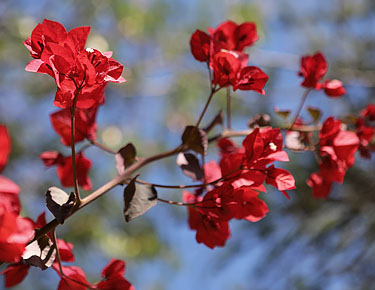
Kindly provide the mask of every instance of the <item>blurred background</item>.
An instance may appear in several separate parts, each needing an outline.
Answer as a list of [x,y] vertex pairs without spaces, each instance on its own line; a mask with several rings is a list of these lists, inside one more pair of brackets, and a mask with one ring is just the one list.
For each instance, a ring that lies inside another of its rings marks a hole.
[[[178,146],[183,127],[196,121],[209,93],[206,66],[194,60],[190,52],[189,42],[191,34],[197,29],[205,30],[229,19],[237,22],[254,21],[258,26],[259,41],[247,51],[250,55],[250,64],[258,66],[270,76],[265,97],[253,92],[235,93],[233,104],[233,127],[239,130],[247,128],[247,121],[257,113],[270,113],[273,125],[283,121],[272,112],[274,107],[295,111],[303,91],[297,74],[300,56],[322,51],[330,64],[326,78],[337,78],[344,82],[348,94],[339,99],[329,99],[321,92],[311,92],[305,105],[321,107],[324,119],[331,115],[343,117],[352,112],[356,114],[370,102],[375,103],[375,2],[370,0],[296,1],[289,0],[271,1],[228,0],[222,1],[178,0],[101,0],[73,1],[41,0],[37,1],[15,0],[1,0],[0,6],[0,122],[8,126],[12,139],[12,154],[3,174],[20,185],[23,214],[34,219],[45,210],[44,195],[47,188],[53,185],[60,186],[54,168],[46,169],[38,157],[44,150],[57,150],[68,155],[70,149],[61,145],[49,122],[49,114],[58,109],[52,105],[56,88],[53,79],[45,75],[29,73],[23,70],[31,58],[23,43],[34,27],[45,18],[61,22],[68,30],[78,26],[92,26],[87,47],[114,51],[114,58],[125,65],[125,85],[108,84],[106,103],[98,113],[98,140],[115,151],[130,141],[136,146],[139,156],[149,156]],[[188,228],[186,208],[159,204],[144,215],[125,225],[123,214],[122,188],[118,187],[68,220],[58,231],[58,236],[74,244],[77,265],[83,268],[90,282],[98,281],[103,267],[114,257],[127,260],[126,278],[139,290],[205,289],[209,290],[318,289],[330,290],[375,289],[375,209],[374,160],[365,160],[357,156],[356,165],[348,171],[343,185],[335,185],[329,201],[314,199],[305,181],[317,167],[313,154],[289,152],[291,162],[285,167],[296,177],[297,189],[291,192],[291,201],[269,187],[265,199],[270,209],[266,218],[256,223],[231,221],[232,236],[224,247],[212,250],[195,242],[195,233]],[[150,165],[140,173],[143,180],[165,184],[190,184],[190,180],[182,174],[175,164],[175,157]],[[90,175],[95,189],[116,175],[114,157],[91,146],[84,152],[94,162]],[[59,279],[53,270],[32,269],[25,281],[13,289],[56,289]],[[217,94],[202,123],[208,122],[225,104],[225,95]],[[182,193],[176,190],[158,190],[160,197],[179,201]],[[207,160],[216,159],[215,146],[211,146]],[[5,284],[0,276],[0,289]],[[307,112],[303,111],[302,116],[309,119]]]

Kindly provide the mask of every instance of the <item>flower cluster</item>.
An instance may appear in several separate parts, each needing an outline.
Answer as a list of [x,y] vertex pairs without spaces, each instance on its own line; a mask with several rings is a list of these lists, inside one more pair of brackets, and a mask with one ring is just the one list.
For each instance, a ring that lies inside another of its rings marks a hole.
[[292,175],[286,170],[278,168],[270,164],[276,161],[289,161],[287,153],[282,150],[283,142],[280,129],[266,128],[257,128],[243,140],[242,147],[238,147],[229,139],[224,138],[218,142],[221,158],[219,165],[212,161],[205,165],[205,179],[207,183],[216,180],[220,180],[213,189],[209,191],[202,197],[202,187],[194,195],[186,191],[182,194],[184,202],[189,203],[189,222],[190,228],[196,230],[196,241],[212,248],[225,245],[226,240],[230,237],[229,220],[233,219],[244,219],[255,223],[264,217],[268,211],[267,204],[258,197],[259,192],[266,192],[264,183],[272,185],[289,197],[285,190],[295,189],[295,181]]
[[106,85],[109,81],[120,83],[126,81],[121,75],[123,70],[123,66],[115,60],[111,58],[113,52],[107,52],[103,53],[98,50],[90,48],[85,49],[85,44],[91,27],[78,27],[67,32],[63,26],[57,22],[45,19],[40,25],[39,23],[24,43],[33,58],[26,67],[27,71],[47,74],[53,77],[56,81],[57,89],[54,104],[61,108],[69,108],[76,105],[79,108],[85,109],[94,107],[104,102],[104,90]]
[[[62,145],[72,146],[71,127],[72,107],[75,119],[74,134],[74,144],[86,140],[92,141],[96,139],[96,117],[99,106],[103,104],[105,99],[104,90],[108,82],[122,83],[126,80],[121,76],[123,69],[123,65],[111,58],[112,52],[101,52],[95,49],[84,47],[91,27],[78,27],[67,32],[60,23],[45,19],[42,23],[38,24],[24,43],[33,58],[26,67],[27,71],[42,73],[52,76],[56,80],[57,89],[54,104],[62,109],[51,114],[50,119],[53,128],[60,137]],[[58,165],[57,174],[63,186],[73,186],[74,182],[71,175],[72,165],[72,156],[66,157],[57,152],[46,151],[40,156],[47,166]],[[88,173],[92,163],[80,153],[77,157],[77,167],[78,183],[83,189],[88,190],[92,188]]]
[[318,52],[313,55],[306,55],[301,58],[301,66],[299,76],[304,76],[304,81],[300,84],[305,87],[318,90],[323,89],[327,96],[335,98],[347,93],[341,81],[335,79],[333,80],[326,80],[322,83],[320,82],[326,73],[328,68],[328,65],[324,56],[321,52]]
[[339,119],[335,121],[333,117],[329,117],[323,124],[319,134],[319,171],[311,175],[307,182],[308,185],[313,188],[313,195],[317,198],[327,198],[331,190],[332,183],[335,182],[342,183],[347,170],[354,164],[355,158],[355,152],[357,151],[359,144],[359,139],[356,133],[342,129],[342,123]]
[[209,67],[213,72],[212,84],[221,87],[225,87],[232,86],[234,90],[253,90],[264,95],[264,87],[269,77],[260,69],[254,66],[247,66],[249,56],[243,52],[245,48],[253,44],[258,38],[255,22],[246,22],[239,25],[231,21],[226,21],[218,26],[216,29],[209,28],[209,34],[197,29],[193,34],[190,41],[191,51],[195,59],[202,62],[206,62]]

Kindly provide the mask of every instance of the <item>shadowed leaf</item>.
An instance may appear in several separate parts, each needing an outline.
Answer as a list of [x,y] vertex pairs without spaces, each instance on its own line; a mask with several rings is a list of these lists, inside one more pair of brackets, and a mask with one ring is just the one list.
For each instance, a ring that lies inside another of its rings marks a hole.
[[157,193],[155,188],[151,185],[137,184],[135,182],[138,175],[132,179],[129,183],[124,190],[124,214],[126,222],[128,222],[137,217],[144,214],[146,212],[151,208],[157,204]]
[[190,149],[200,154],[206,154],[208,143],[207,137],[205,131],[194,126],[187,126],[182,136],[182,140],[183,144],[187,146],[189,150]]
[[52,242],[46,234],[36,241],[32,242],[26,247],[22,257],[25,263],[32,266],[38,267],[44,270],[51,266],[55,259],[56,255],[56,250]]
[[117,170],[119,175],[123,174],[126,168],[130,166],[130,165],[134,163],[136,156],[136,149],[132,143],[128,143],[128,144],[120,149],[115,156],[116,162],[116,168]]
[[59,223],[63,224],[63,223],[65,219],[71,212],[75,203],[76,198],[74,193],[72,191],[70,195],[69,195],[64,191],[56,187],[50,187],[47,192],[46,195],[46,201],[47,207],[55,217],[58,221]]
[[188,153],[179,153],[177,157],[176,163],[182,170],[185,175],[191,178],[195,181],[203,179],[204,175],[203,169],[201,167],[199,163],[199,161],[195,155]]

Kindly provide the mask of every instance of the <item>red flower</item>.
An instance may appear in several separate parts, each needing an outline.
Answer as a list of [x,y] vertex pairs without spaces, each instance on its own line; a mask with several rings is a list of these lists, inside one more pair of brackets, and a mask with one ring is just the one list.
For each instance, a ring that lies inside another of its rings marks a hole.
[[361,111],[361,113],[360,113],[362,117],[367,117],[369,121],[375,121],[375,104],[368,104],[366,108]]
[[375,141],[374,143],[375,129],[374,124],[371,123],[375,120],[375,105],[370,103],[367,107],[360,112],[361,117],[357,118],[355,123],[356,129],[356,133],[360,140],[359,151],[361,156],[370,160],[371,156],[371,152],[375,152]]
[[316,88],[319,82],[323,77],[327,71],[328,65],[322,53],[318,52],[312,56],[308,55],[302,57],[301,62],[301,68],[299,74],[305,78],[301,85],[305,87],[312,88]]
[[60,153],[56,151],[44,151],[40,156],[45,166],[49,167],[50,166],[61,164],[62,164],[65,157]]
[[[76,109],[75,120],[75,143],[82,141],[86,138],[90,140],[96,140],[96,133],[97,125],[95,121],[97,111],[97,107],[95,107],[91,109]],[[70,109],[64,109],[54,113],[50,115],[50,118],[52,125],[56,132],[61,138],[61,143],[67,146],[71,146],[71,118]]]
[[287,190],[295,189],[295,180],[291,173],[286,170],[278,168],[275,168],[273,164],[272,166],[271,166],[267,168],[267,172],[266,183],[272,185],[282,192],[288,199],[290,199],[289,195],[284,191]]
[[[53,151],[46,151],[40,156],[46,166],[58,165],[57,174],[63,186],[68,187],[74,186],[73,172],[72,163],[72,156],[66,157],[57,152]],[[76,154],[76,165],[78,185],[82,187],[85,190],[91,190],[92,186],[91,180],[88,176],[88,173],[91,167],[91,161],[85,157],[81,151],[80,153]]]
[[27,275],[29,270],[30,266],[23,263],[24,262],[18,262],[20,263],[10,265],[2,272],[0,274],[5,276],[5,287],[8,288],[12,287],[22,282]]
[[[62,266],[63,273],[68,277],[71,279],[64,278],[66,277],[61,277],[61,279],[58,285],[58,290],[85,290],[91,285],[87,282],[85,274],[81,268],[74,266]],[[56,268],[55,269],[60,276],[60,274]]]
[[[216,219],[211,216],[206,214],[203,208],[202,209],[192,206],[188,207],[189,218],[188,220],[190,228],[197,231],[196,234],[196,239],[198,243],[203,243],[207,246],[212,249],[217,246],[224,246],[227,240],[230,236],[230,232],[229,225],[227,221],[221,221]],[[200,198],[193,195],[186,191],[183,191],[183,202],[194,203],[200,201]]]
[[20,190],[19,186],[9,179],[0,175],[0,206],[2,205],[9,212],[10,212],[14,213],[18,215],[20,212],[20,203],[18,195],[19,195]]
[[325,80],[322,84],[320,82],[327,71],[328,65],[323,54],[321,52],[317,52],[317,53],[311,56],[307,55],[301,58],[301,66],[299,76],[304,76],[304,81],[300,84],[305,87],[315,89],[317,90],[324,89],[325,94],[330,97],[336,98],[346,93],[346,91],[341,81],[335,79],[333,80]]
[[340,96],[346,93],[346,91],[341,81],[337,80],[326,80],[322,85],[322,87],[327,96],[335,98]]
[[57,239],[57,246],[59,250],[61,261],[68,262],[74,262],[75,259],[72,251],[74,247],[73,244],[72,244],[61,239]]
[[206,33],[200,30],[196,30],[193,34],[190,40],[190,43],[191,51],[195,59],[202,62],[209,62],[210,57],[211,41],[211,37]]
[[318,199],[322,198],[326,198],[328,197],[331,190],[332,184],[332,182],[328,181],[318,172],[319,173],[315,173],[311,174],[311,175],[307,181],[307,185],[313,189],[313,196]]
[[6,164],[11,150],[11,141],[8,132],[7,127],[4,125],[0,125],[0,172],[2,171]]
[[248,46],[252,45],[258,38],[255,22],[246,22],[238,25],[232,21],[226,21],[218,26],[216,30],[211,28],[209,28],[210,35],[200,30],[196,30],[192,35],[190,42],[191,51],[193,55],[198,61],[210,63],[212,58],[216,54],[224,50],[231,51],[235,51],[236,53],[240,53]]
[[233,88],[235,90],[239,89],[242,90],[253,90],[263,95],[265,94],[264,87],[268,79],[268,77],[263,71],[256,67],[252,66],[248,66],[241,69],[238,79]]
[[241,51],[242,52],[244,48],[251,45],[257,41],[258,37],[255,23],[251,22],[245,22],[239,25],[232,21],[227,21],[217,26],[216,30],[210,29],[211,35],[212,35],[215,46],[217,46],[221,49]]
[[313,196],[319,198],[324,197],[328,197],[332,182],[337,182],[342,183],[347,170],[354,164],[355,153],[359,146],[359,139],[355,132],[345,131],[341,129],[341,121],[332,119],[334,117],[329,117],[323,124],[321,131],[319,133],[319,154],[321,158],[319,164],[319,172],[312,174],[307,182],[308,185],[313,188]]
[[97,289],[106,290],[133,290],[135,289],[123,276],[125,272],[125,262],[121,260],[112,259],[108,265],[104,268],[101,274],[103,278],[103,280],[99,282],[96,286]]
[[227,52],[228,51],[224,51],[217,53],[214,57],[212,67],[213,65],[213,69],[214,75],[212,83],[217,84],[221,87],[226,87],[232,85],[236,85],[237,81],[237,77],[239,72],[241,68],[241,62],[235,53]]
[[33,72],[46,73],[55,78],[57,86],[57,91],[54,104],[61,108],[68,108],[73,106],[73,101],[77,96],[76,107],[84,109],[99,105],[104,102],[104,89],[108,81],[120,83],[126,81],[121,75],[123,67],[120,63],[111,58],[112,52],[102,53],[97,50],[89,48],[85,50],[84,47],[91,27],[80,27],[73,29],[67,33],[64,27],[59,23],[47,20],[36,27],[33,31],[31,36],[24,42],[34,59],[26,66],[26,70]]
[[258,198],[258,192],[246,186],[245,186],[234,189],[233,192],[232,201],[229,201],[228,206],[232,213],[234,218],[239,219],[245,219],[252,222],[256,222],[265,217],[267,212],[269,211],[267,206],[265,202]]
[[26,245],[30,240],[34,234],[32,222],[25,218],[21,217],[14,213],[9,211],[2,205],[0,205],[0,261],[5,262],[14,263],[20,260]]

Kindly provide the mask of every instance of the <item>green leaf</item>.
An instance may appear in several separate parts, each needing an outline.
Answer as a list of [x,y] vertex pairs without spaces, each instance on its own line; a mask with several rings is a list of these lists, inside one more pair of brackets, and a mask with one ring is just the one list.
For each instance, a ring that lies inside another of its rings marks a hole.
[[124,190],[124,214],[126,222],[128,222],[137,217],[144,214],[146,212],[151,208],[157,204],[157,192],[155,188],[150,185],[140,184],[136,184],[136,179],[138,175],[132,179],[129,183]]
[[187,146],[188,148],[189,149],[194,151],[200,154],[206,154],[206,152],[208,144],[208,140],[205,131],[194,126],[187,126],[182,136],[182,140],[183,144]]

